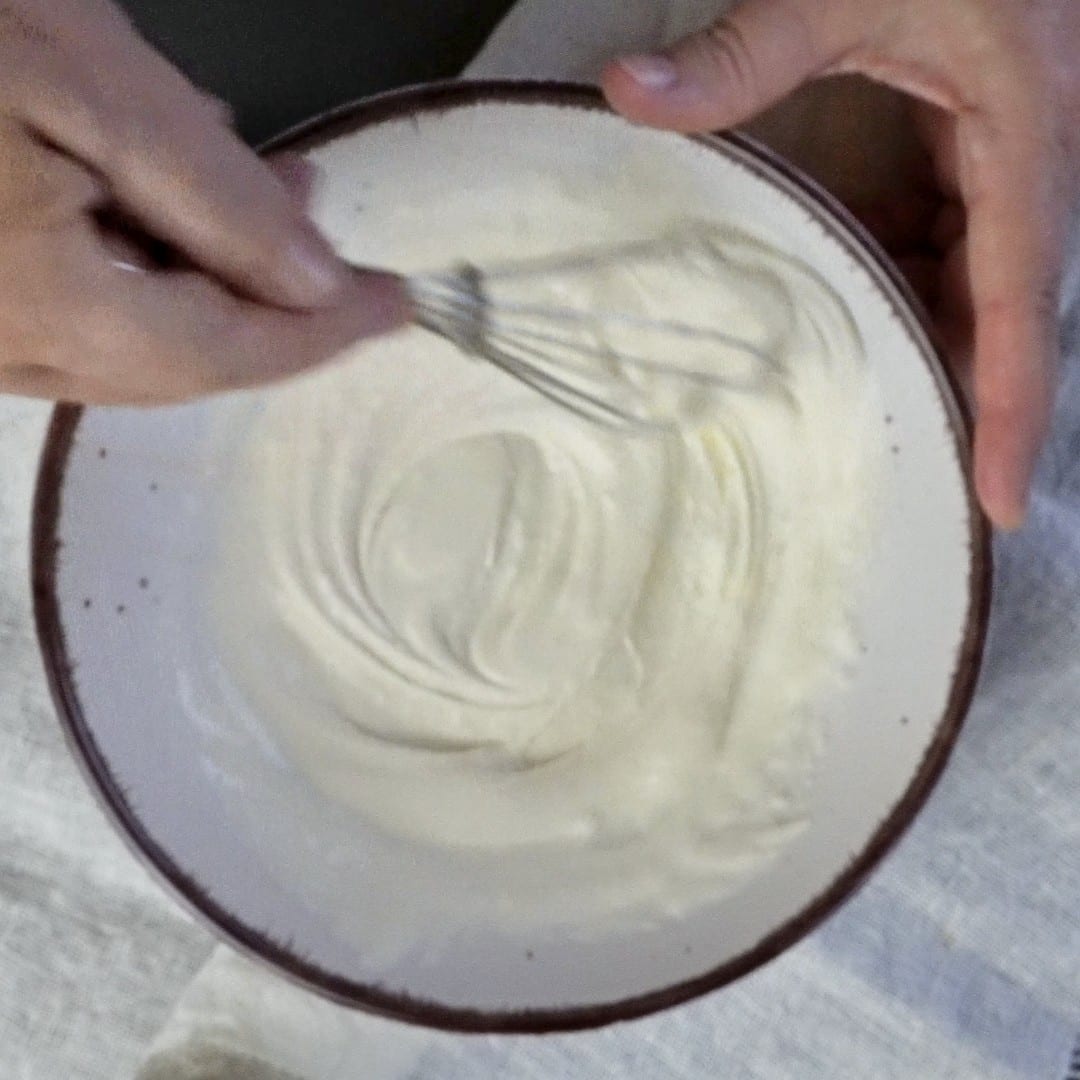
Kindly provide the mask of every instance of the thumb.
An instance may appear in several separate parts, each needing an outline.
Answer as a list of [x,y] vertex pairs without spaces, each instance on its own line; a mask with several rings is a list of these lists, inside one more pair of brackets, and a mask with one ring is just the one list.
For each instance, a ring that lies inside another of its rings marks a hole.
[[825,72],[839,57],[847,43],[831,24],[829,5],[809,0],[744,0],[718,21],[659,53],[626,56],[606,66],[601,86],[613,108],[635,122],[683,131],[715,130],[741,123],[780,100],[804,82]]

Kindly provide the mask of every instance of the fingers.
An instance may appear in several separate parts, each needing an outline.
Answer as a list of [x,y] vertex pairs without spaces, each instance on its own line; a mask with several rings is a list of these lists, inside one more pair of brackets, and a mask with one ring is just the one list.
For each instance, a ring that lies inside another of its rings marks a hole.
[[23,364],[4,367],[0,368],[0,393],[51,400],[83,401],[78,382],[66,373],[43,365],[31,364]]
[[88,164],[106,182],[113,197],[148,232],[179,249],[194,263],[245,295],[271,303],[301,308],[337,303],[349,275],[275,175],[224,123],[222,111],[117,19],[96,35],[106,39],[85,50],[65,40],[28,52],[9,64],[5,88],[19,119],[50,141]]
[[967,262],[975,329],[973,387],[977,416],[974,475],[978,495],[989,517],[1002,528],[1017,528],[1024,520],[1031,477],[1048,427],[1057,365],[1057,325],[1061,254],[1060,231],[1066,212],[1044,147],[1025,134],[1034,127],[1018,123],[1008,137],[974,117],[968,119],[960,137],[966,154],[963,183],[968,215]]
[[938,332],[962,391],[968,401],[974,403],[974,391],[972,381],[974,338],[974,326],[966,242],[961,239],[944,253],[941,268],[938,301],[934,313]]
[[[155,356],[164,346],[174,350],[161,376],[176,376],[175,383],[183,396],[207,391],[244,388],[293,375],[326,361],[357,341],[402,327],[411,318],[411,305],[401,280],[390,274],[357,272],[349,278],[336,305],[309,312],[293,312],[234,297],[198,274],[188,273],[149,276],[135,299],[140,311],[148,310],[152,314],[139,320],[140,334],[153,335]],[[182,362],[186,370],[181,374],[176,367]]]
[[703,131],[736,125],[775,103],[805,81],[827,70],[838,58],[847,42],[828,6],[808,0],[745,0],[709,28],[687,38],[662,53],[625,57],[606,67],[601,84],[613,108],[635,121],[682,131]]
[[[155,270],[129,231],[131,202],[117,206],[116,170],[106,177],[61,150],[56,139],[49,144],[20,120],[0,118],[0,226],[4,233],[3,259],[0,263],[0,392],[86,402],[150,404],[182,400],[204,393],[252,385],[292,374],[325,360],[357,340],[399,326],[411,318],[411,305],[402,282],[392,275],[352,272],[332,259],[340,278],[333,301],[303,311],[281,306],[279,293],[270,304],[240,294],[228,284],[190,264],[170,271]],[[272,170],[244,149],[255,169],[272,187],[290,220],[311,231],[302,218],[314,171],[299,158],[279,160]],[[217,165],[213,163],[181,175],[181,182],[203,183]],[[99,211],[113,211],[110,228]],[[223,205],[214,183],[208,193]]]
[[[974,478],[979,498],[993,522],[1014,528],[1023,521],[1032,473],[1049,423],[1057,358],[1057,316],[1068,154],[1075,154],[1075,138],[1050,128],[1076,111],[1073,85],[1061,77],[1068,51],[1032,23],[1026,11],[1006,5],[888,5],[795,0],[743,0],[719,23],[657,55],[624,58],[606,69],[602,85],[613,107],[635,121],[686,131],[726,127],[754,116],[804,82],[831,71],[857,70],[940,105],[917,113],[944,195],[962,200],[965,211],[913,222],[919,231],[931,230],[934,245],[949,252],[936,301],[954,338],[961,342],[973,326],[972,390],[977,414]],[[883,239],[891,232],[912,222],[878,220]],[[927,267],[909,266],[917,280]]]
[[[246,387],[294,374],[326,360],[355,341],[399,327],[412,316],[403,281],[393,275],[368,272],[351,274],[343,287],[339,304],[310,311],[294,311],[238,297],[204,274],[191,270],[141,272],[112,265],[106,246],[87,229],[85,234],[66,238],[65,257],[73,262],[71,291],[80,295],[78,355],[55,356],[54,367],[67,371],[87,402],[159,403],[182,400],[206,393]],[[28,373],[39,385],[46,385],[43,371]]]
[[68,221],[105,201],[107,194],[102,181],[77,162],[45,146],[16,123],[0,118],[0,144],[4,149],[0,156],[0,229],[50,228]]
[[268,167],[285,187],[294,206],[301,212],[306,213],[318,174],[316,165],[300,154],[289,152],[279,152],[264,159]]
[[206,124],[198,112],[186,110],[179,103],[172,117],[148,128],[129,118],[104,117],[103,123],[112,126],[96,165],[106,174],[117,199],[134,214],[149,232],[179,248],[191,261],[251,297],[288,306],[307,307],[336,301],[346,278],[342,266],[272,172],[229,130],[217,124]]

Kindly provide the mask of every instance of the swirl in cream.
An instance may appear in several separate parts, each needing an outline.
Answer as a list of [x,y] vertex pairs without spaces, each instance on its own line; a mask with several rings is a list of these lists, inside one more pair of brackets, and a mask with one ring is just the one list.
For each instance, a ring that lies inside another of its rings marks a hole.
[[[722,393],[688,429],[660,437],[630,437],[582,420],[419,330],[379,342],[362,356],[268,393],[252,422],[231,490],[216,597],[216,630],[230,677],[317,786],[379,829],[422,846],[499,860],[500,880],[515,913],[548,910],[557,889],[575,912],[673,909],[731,887],[774,855],[805,820],[823,723],[817,703],[855,651],[849,616],[872,508],[876,409],[857,334],[840,300],[808,268],[736,231],[723,233],[724,260],[644,280],[629,266],[608,273],[591,300],[662,315],[702,312],[770,354],[779,373],[754,393]],[[514,865],[531,855],[549,858],[559,880],[514,891]]]

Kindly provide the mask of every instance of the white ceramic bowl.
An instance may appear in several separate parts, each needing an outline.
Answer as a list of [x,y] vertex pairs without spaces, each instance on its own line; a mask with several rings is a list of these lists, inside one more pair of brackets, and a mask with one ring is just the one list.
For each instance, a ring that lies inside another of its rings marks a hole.
[[[243,816],[226,793],[231,780],[203,753],[206,727],[230,723],[228,705],[191,692],[200,681],[185,669],[198,626],[193,610],[213,546],[208,501],[220,470],[209,439],[220,402],[154,411],[60,407],[41,464],[34,528],[34,587],[41,645],[61,718],[75,752],[115,824],[145,860],[228,940],[289,976],[342,1002],[451,1029],[540,1031],[590,1026],[647,1013],[726,984],[793,944],[847,897],[910,823],[942,769],[967,707],[977,672],[988,607],[989,543],[967,482],[968,434],[955,394],[908,289],[857,225],[813,185],[743,138],[692,138],[634,128],[609,113],[592,90],[557,85],[454,84],[422,88],[361,103],[299,129],[278,141],[315,156],[326,178],[316,211],[322,226],[343,244],[355,233],[358,200],[368,222],[403,195],[431,209],[432,229],[439,229],[439,194],[450,185],[471,185],[477,195],[477,228],[485,227],[483,186],[546,168],[598,177],[597,200],[607,181],[638,192],[643,233],[650,227],[656,184],[677,185],[689,207],[744,223],[822,273],[852,309],[882,388],[891,447],[880,539],[861,612],[863,656],[835,715],[809,826],[778,861],[733,893],[683,919],[631,934],[570,941],[553,932],[515,941],[493,931],[468,935],[425,962],[407,959],[377,975],[370,961],[380,926],[347,918],[347,896],[331,912],[317,872],[286,874],[263,857],[282,825],[281,784],[306,787],[304,775],[278,762],[275,785],[248,785]],[[361,874],[367,838],[358,826],[353,857]],[[252,776],[261,752],[257,733],[251,733]]]

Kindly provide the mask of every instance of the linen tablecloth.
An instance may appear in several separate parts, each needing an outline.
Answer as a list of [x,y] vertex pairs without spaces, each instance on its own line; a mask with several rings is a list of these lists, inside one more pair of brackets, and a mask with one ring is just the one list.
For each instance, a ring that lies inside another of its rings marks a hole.
[[[343,1010],[280,981],[215,941],[158,889],[107,826],[68,756],[48,699],[33,634],[26,569],[28,518],[34,468],[48,410],[40,404],[0,398],[0,1075],[13,1080],[470,1080],[597,1080],[609,1077],[747,1080],[1064,1080],[1080,1018],[1080,446],[1080,333],[1074,273],[1062,311],[1067,360],[1053,434],[1039,472],[1030,522],[1021,533],[997,539],[995,610],[979,692],[951,764],[922,816],[862,891],[810,938],[728,990],[657,1016],[595,1032],[553,1037],[466,1037],[427,1032]],[[723,5],[705,0],[521,0],[470,68],[469,74],[591,79],[607,54],[664,42],[706,22]]]

